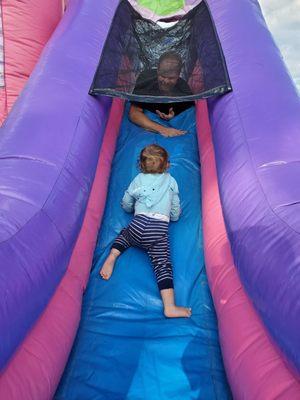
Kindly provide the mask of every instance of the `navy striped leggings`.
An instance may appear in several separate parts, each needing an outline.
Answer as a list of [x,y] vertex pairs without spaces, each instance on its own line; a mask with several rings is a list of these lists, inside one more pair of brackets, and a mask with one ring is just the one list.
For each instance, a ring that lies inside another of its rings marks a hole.
[[131,246],[142,248],[146,250],[153,266],[159,290],[173,288],[173,278],[172,267],[170,259],[170,255],[168,235],[168,222],[155,219],[138,213],[133,219],[127,228],[123,229],[120,234],[113,243],[112,248],[118,249],[121,253]]

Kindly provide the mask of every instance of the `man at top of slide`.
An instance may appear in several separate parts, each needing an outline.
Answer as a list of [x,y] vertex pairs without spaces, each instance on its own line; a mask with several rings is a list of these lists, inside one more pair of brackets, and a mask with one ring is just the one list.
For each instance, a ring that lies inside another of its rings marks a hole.
[[[179,77],[182,67],[182,58],[175,52],[171,51],[162,54],[159,60],[157,69],[146,70],[141,73],[138,78],[133,93],[138,95],[153,96],[157,97],[162,96],[178,97],[191,95],[193,94],[186,81]],[[130,120],[134,123],[149,131],[156,132],[168,137],[178,136],[187,132],[170,127],[164,126],[152,120],[148,116],[144,114],[144,110],[148,110],[158,115],[163,120],[169,121],[175,116],[190,107],[194,105],[194,101],[184,101],[186,102],[163,103],[132,102],[129,114]]]

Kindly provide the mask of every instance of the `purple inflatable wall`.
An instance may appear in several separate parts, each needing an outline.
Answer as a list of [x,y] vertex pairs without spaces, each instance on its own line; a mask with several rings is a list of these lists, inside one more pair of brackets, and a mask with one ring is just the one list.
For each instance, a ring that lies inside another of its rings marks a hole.
[[[109,6],[95,1],[94,8],[94,18],[98,18],[98,31],[88,32],[89,20],[83,9],[77,18],[79,8],[85,7],[86,3],[75,0],[69,4],[67,14],[46,47],[40,60],[25,89],[18,100],[1,131],[0,140],[0,289],[1,296],[0,309],[0,367],[1,369],[43,310],[63,275],[66,268],[81,225],[95,171],[97,160],[111,100],[106,98],[98,102],[87,94],[118,0],[111,0]],[[78,55],[78,46],[83,50]],[[72,75],[72,86],[68,79]]]
[[[94,173],[110,103],[110,99],[95,100],[87,94],[118,0],[94,1],[94,17],[99,19],[97,34],[88,32],[88,13],[83,12],[87,2],[73,0],[65,17],[46,48],[36,69],[0,133],[0,294],[0,367],[2,367],[36,320],[51,297],[65,270],[80,228]],[[300,100],[262,17],[258,2],[249,0],[207,0],[220,38],[234,92],[209,103],[210,120],[212,124],[223,210],[235,260],[245,287],[269,330],[290,359],[300,368],[300,343],[297,335],[300,330],[300,275],[299,271],[300,255],[300,187],[299,183],[300,169],[299,157],[300,139]],[[78,53],[78,44],[83,51]]]
[[213,131],[219,182],[224,215],[235,261],[244,286],[270,332],[287,356],[300,368],[300,301],[300,151],[300,101],[296,90],[262,16],[258,2],[246,0],[208,0],[225,56],[233,89],[232,93],[214,101],[210,101],[209,108],[211,123]]

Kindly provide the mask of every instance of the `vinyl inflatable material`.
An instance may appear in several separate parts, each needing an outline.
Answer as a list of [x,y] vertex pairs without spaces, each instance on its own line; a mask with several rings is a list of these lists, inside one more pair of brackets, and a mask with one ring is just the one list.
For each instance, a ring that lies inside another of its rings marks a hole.
[[[0,360],[1,364],[0,393],[7,399],[52,399],[64,369],[80,319],[81,299],[88,278],[91,261],[106,195],[110,166],[123,113],[123,103],[104,98],[96,100],[87,95],[118,1],[99,1],[73,0],[46,48],[30,79],[2,129],[0,140],[0,185],[1,191],[0,300]],[[299,368],[300,353],[298,337],[299,327],[299,215],[300,188],[296,183],[299,172],[299,98],[264,21],[257,1],[207,0],[220,39],[233,89],[233,93],[208,101],[208,109],[202,101],[197,106],[197,120],[202,180],[204,253],[208,279],[218,318],[218,327],[225,368],[233,397],[239,399],[300,399],[298,373],[286,364]],[[192,379],[180,398],[187,398],[199,392],[199,383]],[[87,392],[78,390],[71,398],[89,398]],[[197,366],[189,362],[182,373],[190,376],[187,371]],[[215,174],[213,153],[218,168]],[[229,398],[225,388],[221,396]],[[89,384],[82,381],[81,390]],[[144,393],[144,398],[154,398]]]
[[62,16],[62,0],[50,0],[42,2],[38,0],[27,0],[19,2],[11,0],[2,0],[0,5],[1,23],[0,40],[1,44],[0,65],[2,60],[2,71],[0,93],[0,125],[2,124],[24,86],[34,67],[45,45],[56,27]]

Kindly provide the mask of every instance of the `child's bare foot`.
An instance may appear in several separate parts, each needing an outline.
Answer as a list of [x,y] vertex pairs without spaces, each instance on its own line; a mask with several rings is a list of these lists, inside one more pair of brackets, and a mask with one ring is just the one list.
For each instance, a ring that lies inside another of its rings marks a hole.
[[164,315],[169,318],[176,318],[183,317],[187,318],[191,316],[192,312],[191,308],[181,307],[175,305],[174,294],[174,290],[173,288],[169,288],[167,289],[163,289],[160,291],[162,298],[164,306]]
[[166,317],[170,318],[174,318],[183,317],[187,318],[191,316],[192,312],[191,308],[181,307],[174,305],[170,305],[172,306],[165,306],[164,309],[164,313]]
[[108,280],[111,276],[114,268],[115,262],[120,253],[117,249],[112,249],[111,252],[105,261],[102,267],[99,272],[100,276],[105,280]]

